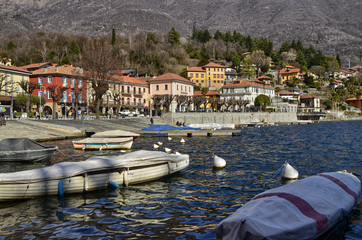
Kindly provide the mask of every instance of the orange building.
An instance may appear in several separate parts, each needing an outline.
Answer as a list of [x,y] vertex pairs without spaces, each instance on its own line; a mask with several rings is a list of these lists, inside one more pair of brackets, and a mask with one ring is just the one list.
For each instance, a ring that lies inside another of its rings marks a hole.
[[355,106],[357,108],[362,109],[362,97],[360,96],[358,100],[356,97],[347,99],[345,101],[347,104]]
[[284,84],[289,80],[293,79],[295,77],[300,78],[300,76],[301,70],[299,68],[295,68],[292,66],[286,66],[285,69],[280,70],[279,75],[280,73],[280,78],[281,82],[279,83]]

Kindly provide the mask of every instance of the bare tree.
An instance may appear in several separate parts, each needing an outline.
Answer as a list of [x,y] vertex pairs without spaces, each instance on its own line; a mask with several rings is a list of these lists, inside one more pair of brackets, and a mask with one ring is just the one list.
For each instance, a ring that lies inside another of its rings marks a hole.
[[187,100],[188,96],[184,95],[176,95],[175,98],[177,105],[177,109],[180,109],[180,106],[185,103],[187,103]]
[[158,113],[158,108],[162,102],[163,99],[163,95],[153,95],[152,98],[152,103],[154,106],[155,112],[156,117]]
[[3,91],[7,93],[8,93],[12,92],[8,89],[11,87],[11,81],[9,81],[7,80],[7,76],[4,74],[0,74],[0,94]]
[[53,104],[52,119],[55,119],[56,117],[56,104],[58,104],[62,98],[63,97],[63,93],[69,88],[65,87],[60,87],[55,85],[51,85],[47,87],[48,92],[50,92],[50,97],[52,98]]
[[285,62],[291,62],[295,61],[295,60],[297,56],[297,51],[295,49],[291,48],[288,52],[282,52],[281,55],[281,59]]
[[[120,104],[121,98],[121,94],[119,91],[115,93],[113,95],[114,102],[116,102],[117,106],[117,111],[116,116],[117,120],[119,118],[119,114],[121,110],[120,111],[121,107],[121,102]],[[118,89],[119,90],[119,86]]]
[[34,82],[31,82],[23,80],[19,83],[19,85],[24,91],[27,96],[26,111],[28,117],[29,117],[30,107],[30,101],[32,93],[37,89],[40,88],[39,84]]
[[110,71],[115,68],[117,62],[113,59],[112,52],[112,46],[108,43],[104,41],[100,41],[96,42],[90,41],[83,47],[82,60],[82,68],[86,69],[85,74],[89,80],[90,78],[92,88],[94,92],[96,104],[96,118],[99,119],[100,108],[102,101],[103,97],[106,93],[109,88],[108,80],[109,80],[111,76]]
[[250,100],[242,100],[238,99],[240,100],[236,100],[236,104],[241,111],[242,107],[245,112],[245,109],[244,109],[246,105],[250,103]]
[[257,77],[259,77],[259,71],[261,67],[268,66],[270,63],[271,59],[268,57],[266,57],[263,50],[257,50],[253,52],[250,57],[251,62],[255,64],[257,72]]

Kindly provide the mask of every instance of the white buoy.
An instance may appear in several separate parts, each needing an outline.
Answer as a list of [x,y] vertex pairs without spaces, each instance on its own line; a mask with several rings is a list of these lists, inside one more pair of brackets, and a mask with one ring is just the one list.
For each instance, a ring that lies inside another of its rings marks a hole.
[[153,146],[154,149],[159,149],[161,147],[159,145],[155,144]]
[[169,148],[165,147],[165,152],[167,153],[171,153],[173,151]]
[[182,154],[176,151],[175,154],[176,155],[182,155]]
[[125,150],[121,150],[122,153],[127,152]]
[[171,141],[173,139],[170,137],[168,137],[168,141]]
[[284,165],[284,168],[282,172],[281,177],[284,179],[291,180],[298,179],[299,175],[298,171],[294,168],[286,161]]
[[180,143],[185,143],[185,140],[182,138],[180,141]]
[[222,158],[216,155],[213,155],[213,167],[216,168],[225,168],[226,164],[226,161]]
[[156,143],[160,146],[162,146],[164,144],[161,142]]

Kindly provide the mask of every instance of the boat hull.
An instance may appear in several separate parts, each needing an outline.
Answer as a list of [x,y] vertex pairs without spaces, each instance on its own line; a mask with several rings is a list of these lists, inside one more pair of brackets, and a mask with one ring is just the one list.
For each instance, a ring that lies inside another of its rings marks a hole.
[[57,149],[56,147],[54,148],[50,148],[42,150],[33,150],[29,151],[29,150],[20,151],[4,152],[0,152],[0,157],[1,161],[21,161],[25,162],[30,161],[39,161],[43,160],[50,159],[53,157],[54,153]]
[[130,150],[133,144],[133,137],[129,137],[127,138],[90,138],[82,140],[77,141],[73,141],[73,145],[75,149],[92,150]]

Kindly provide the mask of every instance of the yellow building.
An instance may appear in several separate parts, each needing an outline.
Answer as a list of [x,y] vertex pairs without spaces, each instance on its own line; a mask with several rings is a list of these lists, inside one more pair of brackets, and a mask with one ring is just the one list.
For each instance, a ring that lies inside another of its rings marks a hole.
[[292,66],[286,66],[285,69],[280,70],[280,76],[281,84],[285,84],[288,81],[293,79],[294,77],[299,78],[300,78],[300,76],[301,70]]
[[196,85],[202,88],[206,87],[210,89],[210,90],[214,90],[221,89],[221,88],[225,83],[225,66],[220,65],[215,63],[210,63],[206,65],[201,67],[192,67],[188,69],[187,70],[187,77]]
[[23,89],[20,86],[20,82],[23,81],[29,82],[29,77],[31,74],[31,72],[23,68],[17,67],[11,65],[11,59],[3,59],[0,62],[0,105],[5,105],[10,106],[9,111],[6,111],[5,114],[6,115],[12,116],[13,108],[16,96],[19,94],[24,93]]

